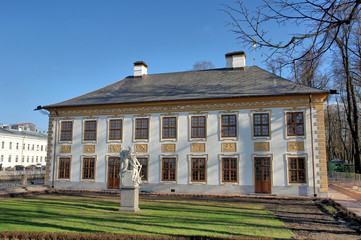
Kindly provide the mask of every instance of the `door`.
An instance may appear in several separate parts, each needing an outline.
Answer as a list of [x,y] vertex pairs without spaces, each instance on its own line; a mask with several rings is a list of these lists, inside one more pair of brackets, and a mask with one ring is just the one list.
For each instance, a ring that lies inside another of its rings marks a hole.
[[119,189],[120,187],[120,177],[119,175],[121,167],[120,161],[120,157],[109,157],[108,160],[108,177],[107,188],[110,189]]
[[256,157],[254,158],[255,170],[255,192],[258,193],[271,193],[271,161],[270,157]]

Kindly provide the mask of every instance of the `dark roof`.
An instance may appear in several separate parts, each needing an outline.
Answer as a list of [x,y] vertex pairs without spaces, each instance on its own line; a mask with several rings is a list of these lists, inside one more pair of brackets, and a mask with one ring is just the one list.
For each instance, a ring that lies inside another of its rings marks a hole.
[[0,128],[0,134],[4,134],[8,135],[24,137],[26,136],[27,137],[43,139],[47,139],[47,137],[48,137],[46,133],[38,132],[28,131],[24,130],[20,131],[16,130],[6,129]]
[[163,101],[224,98],[260,96],[318,93],[328,93],[328,91],[318,89],[298,84],[277,76],[258,67],[253,66],[235,69],[218,69],[157,74],[151,74],[140,77],[129,76],[119,81],[99,89],[77,97],[65,101],[50,105],[45,106],[44,108],[50,108],[72,106],[90,105],[147,102]]

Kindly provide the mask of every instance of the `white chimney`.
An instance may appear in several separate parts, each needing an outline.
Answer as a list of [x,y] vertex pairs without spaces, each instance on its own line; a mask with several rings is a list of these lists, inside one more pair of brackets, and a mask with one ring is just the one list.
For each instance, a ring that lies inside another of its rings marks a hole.
[[246,56],[244,52],[243,51],[239,51],[237,52],[233,52],[225,54],[226,62],[226,68],[238,68],[245,67],[246,65]]
[[148,67],[145,62],[141,61],[138,61],[134,62],[134,77],[140,77],[144,75],[147,75],[147,69]]

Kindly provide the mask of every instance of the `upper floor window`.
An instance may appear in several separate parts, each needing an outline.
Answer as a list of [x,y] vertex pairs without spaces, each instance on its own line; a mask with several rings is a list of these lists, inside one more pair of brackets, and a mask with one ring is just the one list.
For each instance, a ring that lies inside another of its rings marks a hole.
[[194,138],[205,138],[206,136],[206,117],[204,116],[192,116],[191,119],[191,137]]
[[289,165],[289,182],[292,183],[306,183],[306,177],[305,162],[305,158],[303,157],[291,157],[288,159]]
[[71,141],[72,139],[72,134],[73,122],[71,121],[62,121],[61,124],[61,130],[60,137],[60,141]]
[[19,143],[16,143],[16,148],[18,151],[19,147]]
[[304,136],[304,123],[303,112],[288,112],[287,115],[287,135],[290,136]]
[[83,165],[82,178],[85,179],[94,179],[95,177],[95,158],[90,158],[86,157],[88,158],[83,158]]
[[24,142],[23,146],[23,150],[25,150],[25,148],[26,144]]
[[39,151],[39,145],[37,145],[37,151]]
[[30,150],[30,144],[28,144],[28,150]]
[[120,119],[109,120],[109,140],[121,140],[122,138],[122,120]]
[[8,162],[11,162],[11,155],[9,155],[8,158]]
[[31,150],[34,150],[34,144],[32,144]]
[[1,155],[0,162],[3,162],[4,158],[4,155]]
[[41,151],[43,151],[43,145],[41,145]]
[[269,136],[269,114],[267,113],[256,113],[254,114],[253,115],[253,119],[254,135],[255,137],[262,136]]
[[176,124],[176,117],[163,117],[162,120],[162,125],[163,129],[162,133],[162,137],[166,139],[172,138],[176,138],[177,137]]
[[90,120],[92,121],[85,121],[84,126],[84,140],[87,141],[91,141],[96,140],[96,132],[97,122],[94,120]]
[[148,139],[149,127],[149,119],[147,118],[137,118],[136,121],[135,135],[135,139]]
[[9,149],[12,149],[12,142],[9,142]]
[[5,142],[3,140],[2,143],[1,148],[4,149],[5,147]]
[[221,124],[222,128],[221,129],[222,133],[222,137],[237,137],[237,121],[236,115],[222,115],[221,118]]

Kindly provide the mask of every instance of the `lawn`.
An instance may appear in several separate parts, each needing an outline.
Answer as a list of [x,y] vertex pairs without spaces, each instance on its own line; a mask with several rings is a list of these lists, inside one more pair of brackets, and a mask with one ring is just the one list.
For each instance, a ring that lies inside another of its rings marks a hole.
[[289,238],[293,235],[289,229],[285,228],[283,223],[277,220],[274,215],[260,204],[248,204],[233,202],[212,201],[158,200],[140,200],[141,211],[134,213],[119,212],[120,196],[104,195],[93,195],[77,196],[57,194],[45,194],[31,197],[0,199],[0,231],[35,231],[58,232],[102,232],[136,234],[185,235],[224,236],[264,236],[278,238]]

